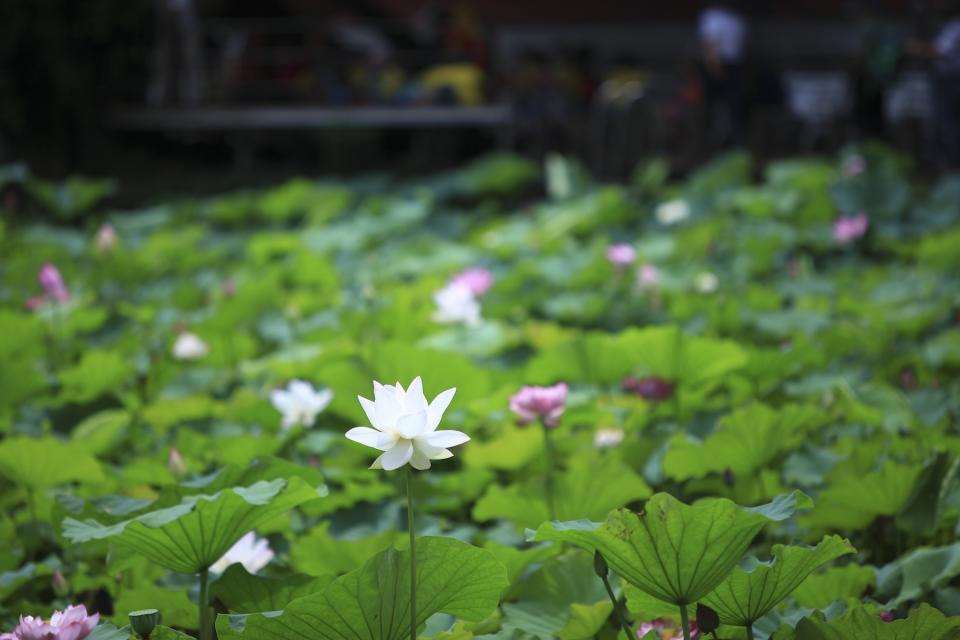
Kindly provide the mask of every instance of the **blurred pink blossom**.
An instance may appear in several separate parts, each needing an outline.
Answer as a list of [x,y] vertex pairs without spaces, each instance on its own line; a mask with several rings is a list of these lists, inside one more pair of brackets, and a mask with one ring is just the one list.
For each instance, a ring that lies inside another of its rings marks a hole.
[[[659,618],[652,621],[641,623],[637,630],[637,636],[641,639],[651,631],[656,631],[662,640],[682,640],[683,636],[682,628],[676,625],[670,620],[666,618]],[[699,632],[695,621],[690,621],[690,636],[693,640],[699,637]]]
[[839,244],[848,244],[864,236],[869,228],[869,218],[866,213],[861,212],[854,216],[842,216],[835,220],[833,227],[833,240]]
[[68,606],[64,611],[55,611],[48,622],[39,617],[25,616],[20,616],[20,623],[12,633],[0,636],[4,640],[81,640],[91,633],[99,621],[99,614],[88,615],[84,605]]
[[494,282],[494,278],[492,274],[488,269],[481,267],[473,267],[464,270],[454,275],[450,280],[450,284],[458,285],[470,290],[474,297],[479,297],[484,295],[492,286]]
[[616,267],[623,268],[633,263],[636,259],[636,251],[631,245],[623,243],[619,243],[608,246],[606,255],[609,262]]
[[106,253],[112,250],[117,244],[118,238],[114,227],[108,223],[104,223],[98,230],[95,239],[95,247],[98,253]]
[[638,282],[642,288],[654,288],[659,284],[660,278],[659,271],[655,265],[649,264],[643,264],[638,271]]
[[568,393],[568,385],[562,382],[555,385],[546,387],[540,386],[525,386],[510,398],[509,409],[518,416],[520,424],[527,424],[536,419],[542,420],[544,425],[551,427],[556,427],[564,411]]
[[54,300],[62,303],[69,300],[69,292],[58,269],[52,263],[45,263],[41,268],[38,274],[38,280],[46,295]]

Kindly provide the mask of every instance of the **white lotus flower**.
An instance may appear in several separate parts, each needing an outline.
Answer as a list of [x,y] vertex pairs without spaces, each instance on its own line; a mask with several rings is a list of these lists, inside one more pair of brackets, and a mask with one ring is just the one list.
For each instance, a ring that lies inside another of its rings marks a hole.
[[177,337],[173,345],[172,352],[175,359],[182,360],[195,360],[205,357],[209,352],[209,347],[201,338],[194,334],[187,331],[183,331]]
[[282,427],[285,431],[296,425],[301,425],[308,427],[313,425],[317,415],[329,405],[333,398],[333,392],[329,389],[315,390],[310,383],[300,380],[292,380],[285,389],[278,389],[271,392],[271,400],[274,407],[283,414]]
[[453,282],[435,292],[433,297],[437,308],[433,316],[434,320],[441,323],[462,323],[468,326],[474,326],[480,323],[480,305],[473,292],[470,288],[461,283]]
[[686,220],[690,215],[690,208],[688,202],[682,199],[678,199],[661,203],[656,209],[655,216],[660,224],[667,226]]
[[442,392],[429,405],[424,395],[421,378],[417,376],[405,391],[399,382],[396,386],[382,385],[374,380],[374,401],[357,396],[373,428],[357,427],[347,431],[346,438],[384,452],[370,467],[374,469],[395,470],[408,463],[414,468],[420,470],[430,469],[431,460],[447,459],[453,455],[447,448],[465,443],[470,439],[465,433],[453,430],[437,430],[443,414],[453,399],[456,389],[452,388]]
[[267,538],[257,538],[256,534],[251,531],[238,540],[225,554],[210,567],[210,571],[219,574],[224,573],[229,566],[236,563],[241,563],[249,573],[254,574],[267,565],[274,558],[274,552],[269,546]]
[[597,430],[594,434],[593,441],[594,447],[599,448],[611,448],[619,446],[622,442],[625,435],[623,429],[605,427]]

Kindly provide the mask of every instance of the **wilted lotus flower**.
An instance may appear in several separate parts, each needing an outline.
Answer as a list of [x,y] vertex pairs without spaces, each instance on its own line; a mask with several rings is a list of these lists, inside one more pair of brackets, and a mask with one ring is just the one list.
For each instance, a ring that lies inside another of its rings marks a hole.
[[661,203],[657,208],[655,212],[655,216],[660,224],[667,226],[686,220],[690,215],[690,209],[689,204],[684,200],[678,199]]
[[384,452],[371,465],[372,469],[395,470],[409,463],[414,469],[423,470],[431,468],[431,460],[447,459],[453,455],[448,448],[465,443],[470,439],[465,433],[453,430],[437,430],[443,415],[455,395],[456,389],[452,388],[442,392],[428,404],[423,391],[422,380],[418,375],[405,391],[399,382],[394,386],[381,384],[374,380],[374,401],[358,396],[359,401],[372,427],[355,427],[345,434],[348,439]]
[[644,264],[638,271],[637,278],[640,288],[649,289],[655,288],[659,284],[660,278],[659,270],[653,264]]
[[434,320],[441,323],[462,323],[468,326],[474,326],[480,323],[480,305],[473,293],[468,287],[461,284],[451,283],[433,294],[437,308],[433,316]]
[[58,269],[52,263],[45,263],[41,268],[38,274],[38,280],[46,295],[50,298],[58,302],[63,303],[69,300],[69,292]]
[[636,251],[631,245],[623,243],[609,245],[606,254],[608,261],[614,266],[618,268],[624,268],[633,263],[636,259]]
[[613,428],[599,428],[594,434],[593,443],[596,448],[611,448],[616,447],[622,443],[625,435],[623,429]]
[[670,397],[674,391],[674,387],[672,383],[662,378],[654,376],[642,378],[637,378],[633,376],[629,376],[623,380],[623,390],[634,393],[647,400],[664,400]]
[[[651,631],[656,631],[662,640],[682,640],[683,636],[682,628],[678,626],[668,619],[664,618],[659,618],[652,621],[641,623],[637,630],[637,636],[641,639]],[[695,621],[690,621],[690,636],[693,640],[699,637],[699,632]]]
[[88,615],[84,605],[68,606],[64,611],[54,611],[48,623],[39,617],[25,616],[20,616],[20,623],[15,629],[13,633],[4,635],[17,640],[81,640],[89,635],[96,626],[99,620],[99,614]]
[[205,357],[209,352],[209,348],[206,342],[196,335],[187,331],[183,331],[177,336],[172,349],[173,357],[179,360],[195,360]]
[[520,424],[527,424],[537,419],[541,420],[545,426],[556,427],[565,410],[565,406],[568,394],[568,385],[562,382],[549,387],[535,386],[525,386],[510,398],[509,409],[518,416]]
[[240,563],[249,573],[254,574],[271,562],[274,556],[273,550],[269,546],[267,538],[257,538],[256,534],[251,531],[238,540],[225,554],[210,567],[210,571],[221,575],[231,564]]
[[491,288],[494,282],[494,278],[492,274],[488,269],[480,267],[472,267],[464,270],[453,276],[450,281],[450,285],[457,285],[465,287],[471,292],[474,297],[481,297]]
[[274,407],[283,414],[282,427],[285,431],[296,425],[312,426],[317,415],[329,405],[333,398],[333,392],[329,389],[315,390],[310,383],[300,380],[292,380],[285,389],[274,390],[271,394],[271,400]]
[[98,253],[107,253],[116,247],[118,239],[116,232],[112,225],[105,223],[99,228],[95,237],[95,247]]
[[833,223],[833,239],[839,244],[843,245],[848,244],[864,236],[869,228],[869,218],[866,213],[861,212],[854,216],[841,216]]
[[862,155],[856,154],[848,156],[843,162],[841,171],[842,170],[843,175],[850,177],[855,177],[863,174],[866,169],[866,162]]
[[712,293],[717,290],[719,283],[717,276],[711,272],[700,272],[695,279],[695,287],[698,292],[703,293]]

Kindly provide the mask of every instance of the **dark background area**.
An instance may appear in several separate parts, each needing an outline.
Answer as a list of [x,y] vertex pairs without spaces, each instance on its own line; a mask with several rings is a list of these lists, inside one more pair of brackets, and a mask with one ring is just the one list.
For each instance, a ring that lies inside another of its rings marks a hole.
[[[600,177],[621,178],[644,157],[667,157],[680,173],[728,146],[747,146],[761,159],[836,149],[854,139],[880,138],[905,150],[932,173],[943,168],[931,122],[930,61],[910,54],[908,43],[931,38],[948,14],[951,3],[931,1],[839,2],[820,0],[734,3],[751,27],[741,93],[750,101],[743,125],[733,134],[717,124],[701,74],[697,22],[706,2],[514,2],[503,0],[469,2],[288,0],[273,2],[222,0],[7,0],[0,7],[0,161],[26,161],[38,174],[58,176],[74,173],[117,175],[143,181],[189,181],[197,175],[221,174],[227,181],[294,173],[342,173],[380,169],[403,172],[442,168],[494,148],[510,149],[541,157],[553,150],[578,155]],[[881,88],[865,100],[863,85],[876,25],[886,29],[891,60]],[[433,20],[433,36],[422,35],[426,19]],[[456,91],[442,84],[467,79]],[[454,80],[428,80],[431,73]]]

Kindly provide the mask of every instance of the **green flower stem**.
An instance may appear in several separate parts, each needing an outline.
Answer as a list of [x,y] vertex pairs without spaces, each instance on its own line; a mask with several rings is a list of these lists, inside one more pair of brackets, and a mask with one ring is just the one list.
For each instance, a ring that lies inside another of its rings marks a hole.
[[680,606],[681,621],[683,636],[684,640],[691,640],[690,629],[689,617],[686,604]]
[[753,632],[752,625],[747,625],[746,630],[747,640],[754,640],[754,634]]
[[407,515],[410,547],[410,640],[416,640],[417,636],[416,609],[416,555],[412,484],[412,468],[407,464],[406,472]]
[[613,611],[628,640],[635,640],[631,627],[623,613],[622,609],[619,602],[614,593],[607,577],[603,576],[601,579],[605,587],[607,593],[613,605]]
[[209,595],[209,568],[204,568],[200,573],[199,614],[199,632],[200,640],[211,640],[213,639],[210,615],[211,611],[208,605]]
[[548,510],[548,514],[551,521],[556,520],[556,516],[554,496],[553,476],[555,464],[555,451],[553,441],[550,434],[551,428],[541,419],[541,425],[544,437],[546,470],[545,471],[545,493]]

